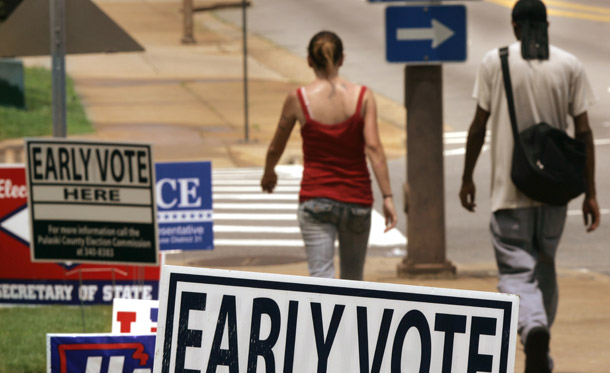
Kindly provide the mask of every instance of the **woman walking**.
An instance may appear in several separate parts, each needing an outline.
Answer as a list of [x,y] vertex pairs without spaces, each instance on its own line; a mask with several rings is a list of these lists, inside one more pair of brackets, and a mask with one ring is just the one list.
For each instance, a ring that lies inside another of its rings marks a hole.
[[265,169],[261,182],[262,190],[272,193],[277,183],[277,176],[274,170],[284,150],[289,137],[296,122],[300,122],[304,157],[304,169],[299,198],[298,218],[307,253],[309,271],[312,276],[334,278],[334,244],[337,237],[339,242],[340,277],[344,279],[362,280],[371,221],[371,208],[373,201],[371,182],[366,161],[368,157],[383,197],[383,212],[385,216],[386,232],[395,226],[397,219],[391,191],[385,154],[379,136],[374,95],[364,86],[360,86],[339,77],[339,69],[343,62],[343,47],[338,35],[328,31],[322,31],[313,36],[308,47],[308,62],[315,72],[316,80],[288,94],[284,103],[279,123],[267,152]]

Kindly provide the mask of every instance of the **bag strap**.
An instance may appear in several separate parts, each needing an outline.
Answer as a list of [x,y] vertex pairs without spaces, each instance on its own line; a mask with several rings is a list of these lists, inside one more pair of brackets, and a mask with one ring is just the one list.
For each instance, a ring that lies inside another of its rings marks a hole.
[[508,106],[509,114],[513,136],[515,140],[515,144],[519,143],[518,142],[518,133],[519,133],[517,124],[513,93],[508,62],[508,56],[509,54],[508,47],[504,47],[499,49],[499,53],[501,61],[504,84]]

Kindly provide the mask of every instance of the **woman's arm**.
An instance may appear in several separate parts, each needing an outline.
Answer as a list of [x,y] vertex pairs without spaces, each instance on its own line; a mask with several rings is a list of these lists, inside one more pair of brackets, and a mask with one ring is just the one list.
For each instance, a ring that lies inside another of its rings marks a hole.
[[264,173],[260,183],[263,190],[269,193],[272,193],[277,183],[277,176],[274,169],[285,149],[286,145],[296,121],[298,108],[298,99],[295,90],[286,97],[283,107],[280,119],[273,138],[270,144],[267,152]]
[[383,211],[385,218],[386,232],[395,227],[397,223],[397,216],[394,205],[388,170],[387,162],[384,150],[380,140],[378,129],[376,103],[373,95],[368,89],[364,98],[365,102],[364,107],[364,127],[365,149],[366,154],[370,161],[379,187],[383,196]]

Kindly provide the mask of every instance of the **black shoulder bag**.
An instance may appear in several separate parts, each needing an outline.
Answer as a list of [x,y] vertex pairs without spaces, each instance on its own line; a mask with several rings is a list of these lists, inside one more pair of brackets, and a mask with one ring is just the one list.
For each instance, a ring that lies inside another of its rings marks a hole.
[[516,120],[516,115],[508,62],[508,48],[504,47],[499,50],[511,124],[514,140],[511,174],[512,181],[519,190],[528,197],[540,202],[553,205],[564,205],[572,199],[583,193],[586,189],[585,173],[586,167],[586,146],[584,142],[571,137],[561,130],[553,127],[543,122],[537,124],[519,133]]

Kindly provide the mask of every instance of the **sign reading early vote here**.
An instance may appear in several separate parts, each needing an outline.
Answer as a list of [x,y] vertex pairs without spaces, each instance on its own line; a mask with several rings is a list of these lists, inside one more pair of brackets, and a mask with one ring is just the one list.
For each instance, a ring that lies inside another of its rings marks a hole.
[[412,62],[416,63],[431,62],[457,62],[466,60],[466,9],[464,5],[439,5],[435,6],[391,6],[386,8],[386,59],[390,62]]
[[200,250],[213,249],[212,193],[211,176],[211,162],[185,162],[175,163],[156,163],[156,192],[158,216],[160,250]]
[[28,202],[31,226],[31,238],[30,243],[33,261],[61,261],[136,264],[156,264],[158,260],[154,171],[150,144],[140,144],[93,142],[39,139],[26,139]]
[[513,372],[517,336],[518,298],[514,295],[377,283],[185,267],[165,266],[162,275],[154,373],[183,372],[402,372]]

